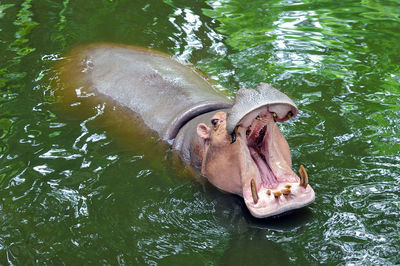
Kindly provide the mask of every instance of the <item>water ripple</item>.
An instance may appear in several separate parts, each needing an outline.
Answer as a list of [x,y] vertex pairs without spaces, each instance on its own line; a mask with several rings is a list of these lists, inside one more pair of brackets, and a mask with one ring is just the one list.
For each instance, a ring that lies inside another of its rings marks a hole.
[[[399,28],[400,24],[399,1],[301,1],[297,0],[263,1],[212,0],[195,2],[168,0],[155,2],[149,1],[41,1],[19,0],[12,4],[0,4],[1,57],[0,72],[0,264],[168,264],[220,264],[246,264],[268,262],[279,264],[399,264],[400,198],[399,184],[400,116]],[[260,81],[272,83],[290,95],[300,107],[299,117],[280,126],[292,149],[294,169],[306,164],[311,183],[317,194],[316,202],[307,208],[288,216],[269,220],[251,218],[240,197],[226,195],[206,184],[199,184],[191,179],[191,170],[166,158],[167,150],[153,136],[128,130],[131,119],[108,119],[111,107],[98,103],[87,109],[83,100],[63,108],[56,104],[61,100],[53,88],[64,89],[52,66],[71,48],[79,44],[99,41],[115,42],[151,47],[167,52],[182,61],[194,64],[223,85],[214,86],[233,96],[239,87],[255,87]]]
[[[139,216],[139,220],[145,220],[147,224],[151,225],[148,229],[142,228],[145,232],[146,237],[138,242],[138,249],[151,259],[161,259],[171,254],[186,253],[189,249],[193,252],[201,252],[204,250],[214,249],[221,245],[221,237],[227,234],[224,228],[217,225],[214,221],[203,218],[213,214],[214,210],[212,205],[203,200],[201,194],[196,193],[192,196],[186,193],[188,186],[181,186],[172,190],[172,193],[161,202],[148,203],[142,210]],[[160,234],[154,234],[153,227],[159,228],[164,233]],[[181,198],[180,193],[184,192],[186,198]]]

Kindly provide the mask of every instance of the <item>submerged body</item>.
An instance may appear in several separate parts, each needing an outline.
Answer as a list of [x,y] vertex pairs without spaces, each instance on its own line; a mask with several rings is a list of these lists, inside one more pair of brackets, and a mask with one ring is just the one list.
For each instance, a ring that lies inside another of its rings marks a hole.
[[147,49],[111,44],[96,44],[75,49],[64,61],[60,67],[66,77],[72,79],[75,87],[84,89],[86,93],[106,97],[127,108],[139,115],[149,129],[154,130],[164,141],[170,141],[174,139],[179,128],[188,121],[202,113],[232,106],[231,101],[211,88],[205,80],[193,70],[173,60],[162,53]]
[[174,149],[178,151],[183,161],[194,166],[214,185],[222,190],[242,196],[250,212],[256,217],[268,217],[305,206],[314,201],[315,195],[308,183],[307,175],[303,167],[300,178],[293,172],[289,146],[276,124],[277,121],[284,121],[297,114],[297,107],[286,95],[266,84],[262,84],[255,89],[240,89],[233,104],[229,98],[214,90],[205,79],[193,70],[180,64],[166,55],[146,49],[112,44],[97,44],[76,49],[59,65],[62,74],[62,78],[73,84],[76,93],[75,97],[85,97],[89,95],[104,97],[104,101],[111,101],[128,109],[141,120],[144,126],[156,133],[161,139],[170,143]]

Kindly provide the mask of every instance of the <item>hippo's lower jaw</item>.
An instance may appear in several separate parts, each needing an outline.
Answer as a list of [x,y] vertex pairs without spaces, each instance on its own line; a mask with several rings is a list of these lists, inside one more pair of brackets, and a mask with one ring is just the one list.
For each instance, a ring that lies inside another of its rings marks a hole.
[[291,160],[289,147],[285,139],[274,121],[274,114],[269,112],[268,107],[254,112],[249,117],[257,117],[246,124],[245,119],[239,126],[236,131],[237,139],[244,144],[246,144],[250,155],[242,168],[247,170],[241,172],[242,186],[242,193],[245,203],[252,215],[259,218],[272,216],[284,213],[291,210],[301,208],[313,202],[315,198],[315,194],[308,182],[307,174],[301,165],[300,178],[291,170]]
[[[315,199],[315,194],[310,185],[302,186],[298,183],[292,183],[288,182],[286,183],[280,183],[277,187],[270,189],[263,186],[256,188],[250,188],[250,191],[243,191],[243,195],[246,206],[254,217],[263,218],[278,215],[286,212],[304,207],[312,203]],[[255,190],[257,190],[257,194],[255,194]]]

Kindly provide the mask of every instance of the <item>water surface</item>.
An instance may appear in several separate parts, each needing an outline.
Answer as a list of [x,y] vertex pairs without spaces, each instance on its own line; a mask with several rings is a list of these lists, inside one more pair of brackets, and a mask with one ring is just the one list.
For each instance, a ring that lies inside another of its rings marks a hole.
[[[213,0],[91,1],[2,0],[0,7],[0,264],[196,264],[329,264],[400,264],[400,43],[400,1],[264,1]],[[65,111],[54,92],[63,87],[53,66],[73,47],[94,42],[114,42],[153,48],[167,53],[184,63],[194,65],[216,81],[214,87],[233,96],[239,87],[254,87],[260,82],[268,82],[288,93],[298,105],[300,112],[297,119],[279,125],[291,147],[295,170],[301,163],[306,166],[317,197],[315,203],[309,207],[277,219],[253,219],[240,197],[222,193],[200,179],[187,168],[156,138],[135,130],[128,117],[113,120],[111,108],[100,103],[92,106],[76,105]]]

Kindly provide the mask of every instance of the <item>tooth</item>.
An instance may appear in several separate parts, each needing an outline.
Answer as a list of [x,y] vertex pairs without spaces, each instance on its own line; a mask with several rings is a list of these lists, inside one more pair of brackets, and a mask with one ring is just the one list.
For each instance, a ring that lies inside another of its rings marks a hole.
[[268,189],[266,193],[268,194],[266,195],[271,195],[271,190]]
[[284,186],[289,189],[292,187],[290,186],[292,185],[288,184]]
[[275,112],[272,114],[275,122],[277,121],[277,114]]
[[290,119],[293,115],[293,114],[290,110],[287,115],[288,118]]
[[280,191],[284,194],[282,195],[285,195],[286,196],[290,194],[291,193],[291,189],[289,188],[287,188]]
[[300,179],[300,183],[299,185],[304,187],[305,188],[307,187],[308,183],[308,176],[304,166],[302,165],[300,165],[299,171]]
[[256,183],[255,183],[254,179],[251,179],[251,190],[254,203],[255,204],[257,204],[258,200],[258,196],[256,187]]
[[276,191],[273,193],[276,198],[280,197],[282,194],[282,192],[280,191]]

